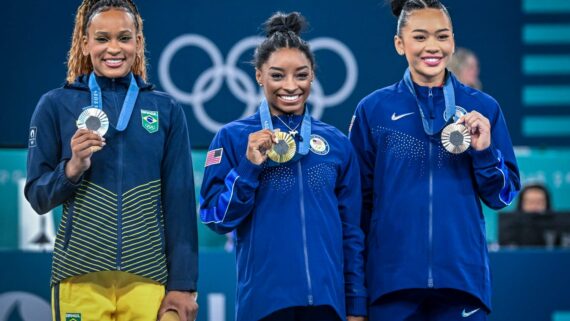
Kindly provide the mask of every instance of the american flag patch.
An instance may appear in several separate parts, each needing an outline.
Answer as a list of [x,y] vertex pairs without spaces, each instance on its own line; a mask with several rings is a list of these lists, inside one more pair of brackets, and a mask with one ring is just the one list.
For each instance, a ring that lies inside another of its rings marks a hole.
[[219,149],[212,150],[208,152],[206,158],[205,167],[209,167],[208,166],[217,164],[221,163],[223,151],[223,148],[217,148]]

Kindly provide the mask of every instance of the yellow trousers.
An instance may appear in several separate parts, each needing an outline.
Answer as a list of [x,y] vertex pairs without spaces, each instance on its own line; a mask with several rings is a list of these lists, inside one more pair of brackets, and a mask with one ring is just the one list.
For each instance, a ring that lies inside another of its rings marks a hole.
[[165,286],[152,280],[128,273],[119,271],[102,271],[68,278],[52,287],[52,317],[54,321],[156,321],[158,312],[165,293]]

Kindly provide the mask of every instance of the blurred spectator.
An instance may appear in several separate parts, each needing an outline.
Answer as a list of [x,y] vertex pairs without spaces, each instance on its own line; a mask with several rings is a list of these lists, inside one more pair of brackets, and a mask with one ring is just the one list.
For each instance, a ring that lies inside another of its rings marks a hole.
[[482,85],[479,76],[480,69],[479,68],[479,63],[477,57],[474,52],[466,48],[458,47],[455,52],[450,61],[448,68],[458,78],[460,82],[468,86],[478,90],[482,90]]
[[528,184],[520,191],[517,207],[518,212],[543,214],[551,211],[550,194],[546,187],[541,184]]

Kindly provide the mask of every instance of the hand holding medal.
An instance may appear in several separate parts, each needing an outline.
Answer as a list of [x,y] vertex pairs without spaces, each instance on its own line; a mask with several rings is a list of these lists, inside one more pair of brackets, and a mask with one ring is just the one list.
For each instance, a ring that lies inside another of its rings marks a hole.
[[471,137],[470,145],[474,150],[479,151],[483,150],[489,147],[491,143],[491,126],[489,120],[483,115],[476,111],[471,111],[460,118],[458,122],[460,124],[464,124],[469,133]]
[[250,134],[248,138],[248,143],[246,155],[247,159],[254,164],[259,165],[266,161],[269,152],[278,141],[276,135],[280,131],[276,130],[275,133],[268,129],[264,129]]
[[70,143],[72,155],[71,159],[67,163],[65,169],[66,176],[73,182],[77,182],[83,173],[90,168],[91,162],[90,158],[95,150],[100,150],[105,144],[105,139],[96,132],[84,128],[80,128],[75,133],[71,139]]

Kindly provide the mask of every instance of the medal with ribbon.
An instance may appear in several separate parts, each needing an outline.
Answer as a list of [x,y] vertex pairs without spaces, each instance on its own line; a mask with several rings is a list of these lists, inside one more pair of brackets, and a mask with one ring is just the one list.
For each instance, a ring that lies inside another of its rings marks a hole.
[[448,76],[443,87],[444,98],[445,104],[444,119],[447,125],[441,130],[441,128],[434,128],[431,122],[426,118],[418,100],[411,77],[409,67],[404,74],[404,82],[407,87],[415,98],[422,120],[423,127],[426,134],[431,136],[441,131],[441,139],[442,144],[447,151],[454,154],[459,154],[464,152],[470,147],[471,137],[469,131],[465,125],[456,123],[461,117],[466,114],[466,110],[460,107],[455,105],[455,95],[452,80],[450,76]]
[[[91,105],[80,114],[76,122],[77,128],[91,130],[97,132],[100,136],[104,136],[108,130],[109,126],[109,121],[107,115],[102,109],[102,102],[103,102],[101,89],[96,80],[95,74],[92,72],[89,77],[89,87],[91,94]],[[116,128],[117,131],[124,131],[128,124],[139,92],[139,88],[132,72],[130,75],[130,85],[122,107]],[[101,149],[92,147],[94,151]]]
[[274,131],[277,141],[267,153],[268,157],[274,164],[269,163],[270,166],[275,166],[301,157],[308,154],[310,146],[311,124],[311,118],[307,107],[306,105],[300,131],[299,144],[298,147],[295,138],[298,133],[297,130],[292,129],[288,132],[278,130],[274,130],[268,105],[266,99],[263,99],[259,107],[261,123],[263,129],[267,129]]

